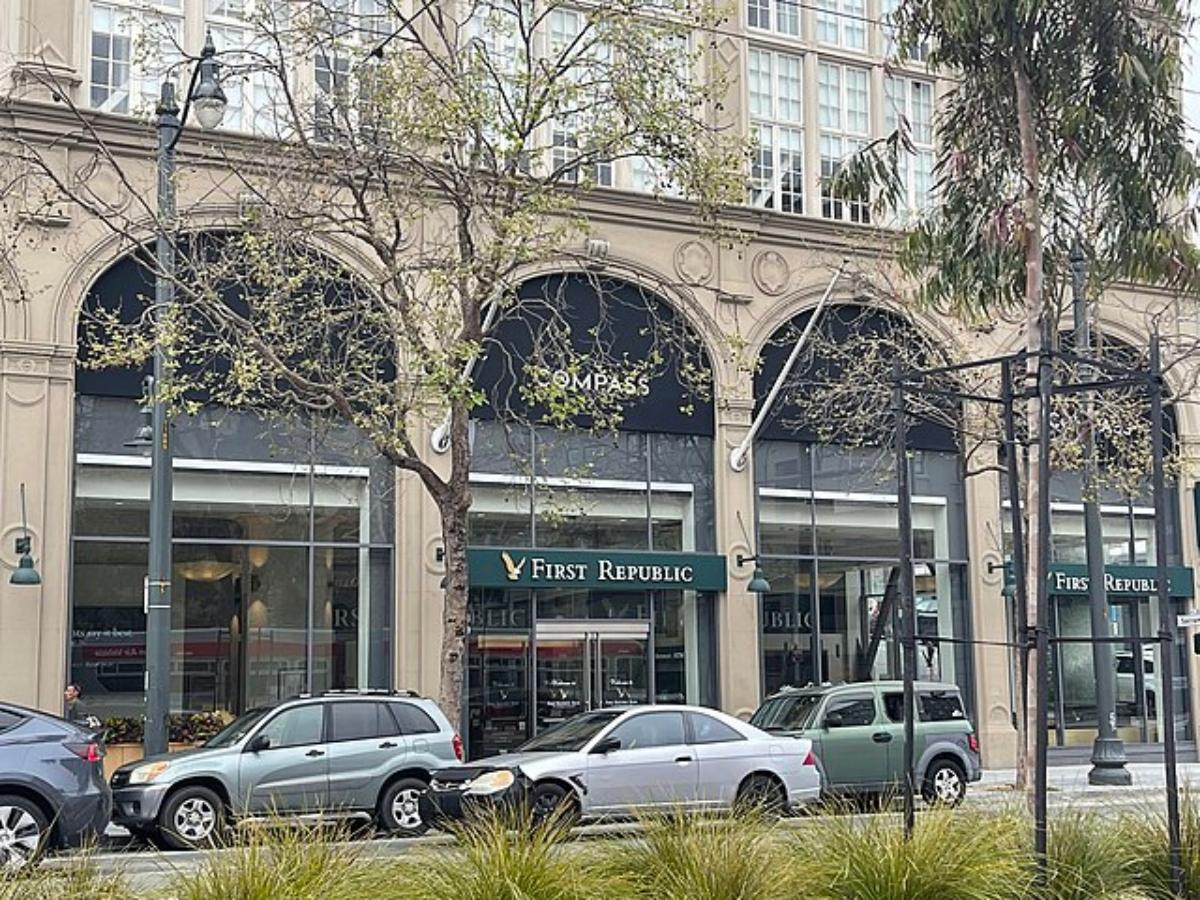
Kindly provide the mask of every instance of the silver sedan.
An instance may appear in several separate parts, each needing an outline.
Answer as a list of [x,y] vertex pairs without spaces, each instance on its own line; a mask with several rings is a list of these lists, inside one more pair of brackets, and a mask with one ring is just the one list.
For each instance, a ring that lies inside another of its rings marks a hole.
[[486,758],[458,768],[436,771],[427,797],[426,813],[434,820],[461,819],[474,811],[519,802],[528,803],[537,819],[563,809],[571,817],[588,818],[623,815],[650,810],[728,810],[740,806],[759,806],[782,813],[820,797],[820,779],[808,739],[780,739],[726,714],[703,707],[656,705],[604,709],[580,714],[529,741],[512,753]]

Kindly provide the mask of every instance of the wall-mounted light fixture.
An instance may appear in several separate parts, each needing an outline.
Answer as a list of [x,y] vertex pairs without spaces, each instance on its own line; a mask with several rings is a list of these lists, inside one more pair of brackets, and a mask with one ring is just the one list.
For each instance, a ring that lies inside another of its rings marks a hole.
[[11,573],[9,584],[21,586],[35,586],[41,584],[41,577],[35,567],[31,554],[31,538],[28,531],[26,509],[25,484],[21,483],[20,488],[23,536],[16,539],[15,544],[15,551],[19,557],[18,567]]
[[[771,586],[761,566],[756,565],[753,571],[752,576],[747,585],[747,590],[751,592],[761,594],[771,592]],[[736,564],[739,568],[747,563],[759,561],[757,555],[749,556],[745,556],[738,554],[736,558]]]

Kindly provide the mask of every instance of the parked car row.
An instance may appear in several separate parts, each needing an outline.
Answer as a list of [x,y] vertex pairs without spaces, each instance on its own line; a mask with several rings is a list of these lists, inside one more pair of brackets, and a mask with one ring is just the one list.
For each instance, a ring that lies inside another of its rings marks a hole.
[[[536,821],[558,814],[570,822],[657,809],[714,811],[753,806],[783,814],[828,794],[881,792],[895,786],[902,770],[899,686],[890,682],[787,689],[767,699],[748,723],[712,709],[680,705],[633,706],[584,712],[533,738],[513,752],[464,764],[462,740],[434,702],[407,692],[337,692],[294,698],[245,712],[200,748],[147,758],[118,768],[107,785],[103,775],[103,741],[92,730],[37,711],[0,705],[0,869],[26,866],[44,849],[74,846],[103,831],[110,820],[163,848],[182,849],[209,846],[234,822],[256,818],[341,819],[406,837],[483,810],[513,806],[529,811]],[[969,781],[980,778],[978,744],[954,685],[918,684],[917,769],[927,801],[959,803]]]

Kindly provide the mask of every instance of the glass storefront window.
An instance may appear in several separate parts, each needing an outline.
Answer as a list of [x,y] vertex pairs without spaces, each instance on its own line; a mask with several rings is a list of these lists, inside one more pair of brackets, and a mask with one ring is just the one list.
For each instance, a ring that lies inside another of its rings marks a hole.
[[[302,692],[362,686],[385,687],[391,684],[392,574],[390,468],[373,465],[308,464],[260,460],[190,459],[180,456],[175,463],[171,677],[172,712],[224,711],[232,713]],[[147,564],[149,465],[143,457],[98,452],[89,436],[104,435],[103,446],[111,442],[110,430],[92,422],[80,430],[75,486],[74,565],[72,584],[72,678],[82,684],[90,713],[103,717],[140,715],[144,710],[145,621],[142,606]],[[125,401],[78,398],[92,412],[124,412]],[[176,426],[188,446],[202,445],[192,420],[181,418]],[[228,436],[248,436],[249,427],[230,425],[227,412],[220,430]],[[218,442],[209,451],[229,450]]]
[[[878,452],[767,441],[756,461],[760,478],[757,514],[759,556],[772,590],[761,598],[763,690],[769,694],[786,685],[900,678],[901,673],[898,610],[898,517],[894,489],[881,474]],[[919,678],[957,682],[970,699],[970,655],[948,640],[969,637],[964,559],[956,557],[966,527],[961,484],[953,455],[925,451],[914,455],[914,471],[919,470],[922,495],[914,497],[913,515],[917,625]]]

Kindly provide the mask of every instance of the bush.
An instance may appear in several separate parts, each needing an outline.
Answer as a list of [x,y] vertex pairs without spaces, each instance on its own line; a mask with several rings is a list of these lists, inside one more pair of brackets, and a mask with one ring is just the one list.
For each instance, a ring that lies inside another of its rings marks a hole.
[[[1117,827],[1122,843],[1129,848],[1137,884],[1152,898],[1171,898],[1168,838],[1165,811],[1149,808],[1122,816]],[[1190,787],[1185,787],[1180,794],[1181,857],[1183,872],[1183,894],[1187,897],[1200,897],[1200,803]]]
[[801,859],[807,896],[853,900],[1002,900],[1029,897],[1033,867],[1024,837],[1028,824],[1014,813],[977,813],[940,809],[921,813],[910,841],[905,839],[901,821],[895,816],[871,816],[865,821],[852,815],[818,819],[799,833],[793,853]]
[[1132,846],[1115,822],[1092,813],[1069,810],[1056,814],[1048,824],[1047,881],[1038,894],[1048,900],[1133,900],[1146,895],[1139,885],[1137,863]]
[[[168,724],[168,740],[172,743],[194,744],[209,740],[232,720],[231,714],[221,711],[204,712],[169,715]],[[103,721],[106,744],[142,743],[144,739],[144,720],[140,717],[111,717]]]
[[195,870],[183,870],[173,879],[167,896],[180,900],[358,900],[375,895],[370,892],[376,881],[369,866],[360,865],[363,844],[346,843],[346,832],[281,826],[251,830],[241,845],[209,853]]
[[126,900],[134,895],[121,875],[102,875],[86,855],[65,866],[51,869],[44,867],[29,872],[12,875],[0,875],[0,900]]
[[805,886],[798,878],[792,855],[794,847],[786,832],[762,817],[751,815],[713,819],[689,814],[647,819],[643,833],[632,839],[632,846],[610,854],[610,860],[598,863],[607,873],[636,887],[638,896],[663,900],[786,900],[805,895]]
[[381,878],[377,870],[372,900],[619,900],[625,900],[636,895],[622,877],[604,872],[576,845],[563,845],[564,829],[554,822],[531,830],[514,816],[499,815],[483,817],[455,829],[459,847],[455,850],[428,851],[395,864]]

